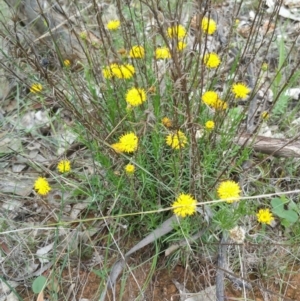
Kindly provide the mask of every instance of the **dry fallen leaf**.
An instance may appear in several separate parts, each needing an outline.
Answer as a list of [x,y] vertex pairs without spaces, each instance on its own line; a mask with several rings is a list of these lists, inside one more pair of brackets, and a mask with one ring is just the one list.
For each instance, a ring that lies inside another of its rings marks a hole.
[[44,293],[42,290],[38,295],[36,301],[44,301]]

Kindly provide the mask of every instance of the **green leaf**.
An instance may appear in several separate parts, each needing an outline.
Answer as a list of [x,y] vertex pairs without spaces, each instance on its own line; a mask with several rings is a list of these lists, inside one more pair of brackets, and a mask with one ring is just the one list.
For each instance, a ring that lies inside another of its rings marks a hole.
[[284,219],[281,220],[281,225],[285,227],[286,228],[288,228],[291,224],[288,220]]
[[298,208],[296,203],[292,201],[290,201],[290,203],[288,205],[288,209],[293,210],[296,212],[298,211]]
[[274,210],[283,210],[284,203],[282,199],[278,198],[275,198],[271,200],[271,206],[272,206]]
[[32,288],[33,292],[37,294],[41,292],[44,288],[46,284],[47,280],[47,278],[43,276],[38,276],[33,282],[32,284]]
[[298,219],[298,215],[295,211],[291,210],[285,210],[283,211],[282,212],[282,213],[280,217],[285,219],[291,223],[295,223]]

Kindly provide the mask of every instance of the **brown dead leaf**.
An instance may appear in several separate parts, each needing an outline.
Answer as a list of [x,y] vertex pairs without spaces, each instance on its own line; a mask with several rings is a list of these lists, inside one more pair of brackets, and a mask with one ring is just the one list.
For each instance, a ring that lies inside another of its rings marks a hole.
[[38,295],[36,301],[44,301],[44,293],[42,290]]

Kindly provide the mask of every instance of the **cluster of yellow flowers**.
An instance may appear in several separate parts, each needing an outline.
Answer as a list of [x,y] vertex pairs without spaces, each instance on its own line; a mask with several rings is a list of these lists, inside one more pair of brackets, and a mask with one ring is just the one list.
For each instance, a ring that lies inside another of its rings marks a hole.
[[[178,216],[183,217],[194,214],[196,212],[196,208],[197,202],[191,195],[182,193],[178,197],[173,203],[172,206],[173,212]],[[240,197],[241,191],[241,190],[238,183],[234,182],[235,181],[227,180],[229,181],[224,181],[220,184],[218,189],[217,190],[218,195],[221,199],[225,199],[227,203],[230,203],[238,201]]]
[[[173,203],[172,207],[174,214],[181,217],[185,217],[194,214],[197,209],[197,200],[190,194],[181,193]],[[230,204],[239,201],[241,194],[241,189],[238,183],[228,180],[220,183],[217,189],[217,194],[219,198]],[[125,79],[129,79],[134,76],[135,71],[134,66],[129,64],[112,64],[105,67],[102,71],[104,78],[109,79],[114,78]],[[110,146],[118,153],[134,153],[138,148],[138,144],[139,140],[135,133],[130,132],[121,136],[118,141]],[[187,46],[185,39],[187,35],[186,29],[180,24],[168,27],[166,33],[168,38],[173,39],[172,45],[176,45],[177,51],[183,51]],[[136,87],[127,90],[125,100],[130,107],[135,107],[141,105],[147,100],[146,90]],[[165,140],[167,145],[176,150],[184,148],[189,143],[186,135],[180,130],[175,130],[168,134]],[[217,92],[210,90],[203,93],[201,98],[203,103],[216,110],[227,110],[227,103],[221,100]],[[234,83],[231,88],[232,95],[237,99],[245,99],[251,91],[245,83]],[[203,64],[208,68],[214,69],[220,66],[221,60],[218,54],[214,52],[204,53],[203,60]],[[203,33],[210,35],[214,34],[217,28],[216,22],[211,17],[203,17],[201,23],[201,28]],[[155,59],[159,60],[164,59],[170,59],[172,56],[170,46],[162,46],[155,49]],[[269,209],[260,209],[257,215],[257,220],[261,223],[269,224],[275,219]],[[145,56],[145,48],[140,45],[133,45],[128,53],[130,59],[143,59]],[[51,189],[45,178],[39,178],[36,183],[36,189],[41,194],[47,194]],[[107,23],[107,30],[114,31],[120,27],[120,20],[112,20]],[[135,173],[135,165],[129,163],[124,168],[126,175],[131,176]],[[164,117],[161,121],[164,126],[170,130],[173,126],[172,122],[168,117]],[[206,130],[212,130],[216,127],[214,121],[208,120],[205,124]],[[36,93],[42,90],[41,84],[34,84],[31,88],[31,92]],[[59,169],[62,173],[67,169],[66,164],[61,164]],[[118,52],[123,55],[127,55],[126,49]],[[262,118],[268,118],[266,113]]]

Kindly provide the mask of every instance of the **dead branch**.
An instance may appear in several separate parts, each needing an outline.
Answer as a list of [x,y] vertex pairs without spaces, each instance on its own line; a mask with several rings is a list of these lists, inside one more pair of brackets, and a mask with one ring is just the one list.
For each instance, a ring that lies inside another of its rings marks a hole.
[[242,134],[234,140],[234,144],[235,143],[241,146],[243,145],[252,147],[256,151],[278,157],[300,157],[300,141],[294,139],[288,140],[290,139],[283,139],[273,138],[262,136],[257,136],[249,134]]

